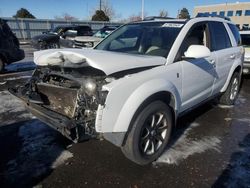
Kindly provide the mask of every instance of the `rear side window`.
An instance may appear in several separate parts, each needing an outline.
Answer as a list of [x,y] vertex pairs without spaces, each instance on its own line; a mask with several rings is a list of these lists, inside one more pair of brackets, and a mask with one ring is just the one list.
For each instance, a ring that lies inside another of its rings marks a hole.
[[241,34],[242,44],[242,45],[246,46],[250,46],[250,34]]
[[211,41],[211,51],[215,51],[224,49],[232,47],[232,45],[229,37],[225,27],[223,23],[221,22],[209,22],[209,26]]
[[228,24],[229,27],[233,34],[235,39],[238,46],[241,45],[241,39],[238,28],[236,28],[238,27],[232,24]]

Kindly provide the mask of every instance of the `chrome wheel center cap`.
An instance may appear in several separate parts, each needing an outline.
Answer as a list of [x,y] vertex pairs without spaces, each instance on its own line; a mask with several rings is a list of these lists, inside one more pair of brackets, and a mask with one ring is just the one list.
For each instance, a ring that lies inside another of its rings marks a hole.
[[156,131],[154,130],[151,131],[151,135],[153,138],[156,134]]

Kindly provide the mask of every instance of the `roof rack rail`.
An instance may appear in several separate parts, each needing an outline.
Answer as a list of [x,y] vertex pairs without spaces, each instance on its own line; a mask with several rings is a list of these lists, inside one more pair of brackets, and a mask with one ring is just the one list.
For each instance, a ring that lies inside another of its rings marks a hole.
[[195,16],[198,17],[216,17],[220,18],[230,21],[232,20],[228,17],[223,16],[215,14],[205,13],[199,13]]
[[153,16],[148,16],[150,17],[146,17],[142,20],[145,21],[149,21],[153,20],[157,21],[171,19],[175,19],[171,17],[167,17]]

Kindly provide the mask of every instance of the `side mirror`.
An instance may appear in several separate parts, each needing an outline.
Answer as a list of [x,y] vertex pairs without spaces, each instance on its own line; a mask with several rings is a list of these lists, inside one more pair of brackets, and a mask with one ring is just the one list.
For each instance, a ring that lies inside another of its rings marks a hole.
[[200,45],[191,45],[191,47],[190,45],[185,53],[184,51],[185,58],[205,58],[210,56],[211,52],[206,46]]

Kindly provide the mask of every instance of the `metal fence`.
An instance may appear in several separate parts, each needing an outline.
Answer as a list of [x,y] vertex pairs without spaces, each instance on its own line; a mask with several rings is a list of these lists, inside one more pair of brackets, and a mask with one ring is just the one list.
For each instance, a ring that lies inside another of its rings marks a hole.
[[106,25],[120,25],[123,23],[111,22],[106,22],[86,21],[65,21],[55,20],[35,19],[23,19],[17,18],[19,19],[13,18],[9,18],[3,17],[2,19],[6,20],[8,24],[12,30],[16,35],[18,39],[28,40],[32,38],[33,36],[37,35],[42,34],[42,32],[52,29],[59,25],[67,25],[71,24],[80,25],[87,25],[91,26],[92,30],[95,31],[101,28]]

